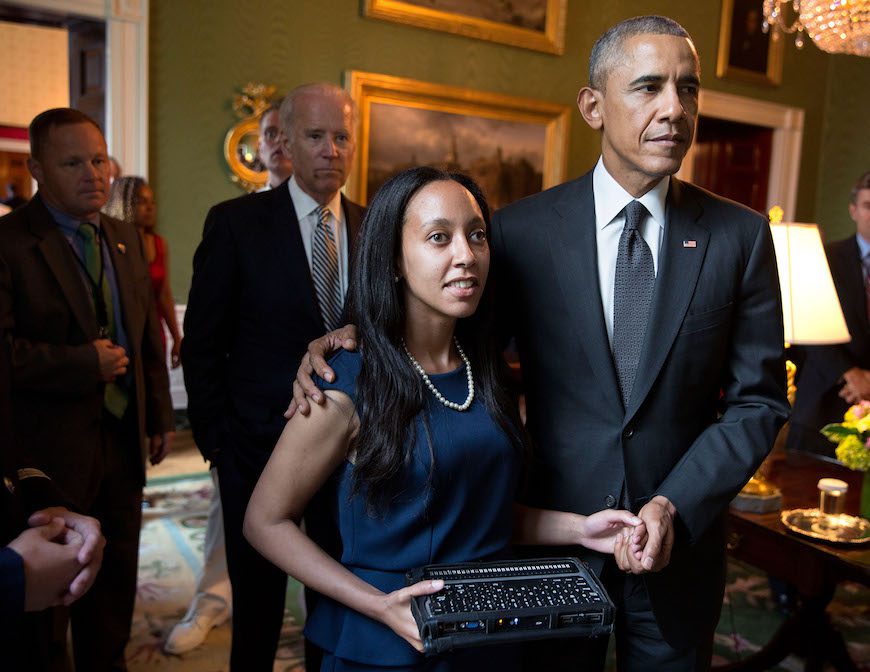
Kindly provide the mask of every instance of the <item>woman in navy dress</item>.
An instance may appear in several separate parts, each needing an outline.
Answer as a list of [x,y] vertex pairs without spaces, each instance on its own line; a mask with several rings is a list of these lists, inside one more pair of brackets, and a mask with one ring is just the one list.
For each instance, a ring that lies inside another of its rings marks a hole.
[[[630,552],[624,538],[633,527],[636,539],[644,533],[639,520],[627,511],[604,510],[588,517],[572,513],[538,510],[516,504],[526,439],[514,405],[500,382],[499,359],[490,328],[491,306],[487,289],[489,211],[479,187],[467,176],[417,167],[397,175],[380,189],[366,214],[349,297],[349,315],[359,327],[360,351],[338,353],[331,361],[336,383],[320,380],[327,403],[313,406],[310,416],[296,415],[289,421],[252,496],[245,521],[245,536],[264,556],[321,595],[308,618],[304,635],[325,651],[322,671],[379,670],[500,671],[518,669],[519,657],[511,647],[482,647],[426,659],[409,604],[413,596],[438,592],[443,582],[426,581],[405,587],[407,570],[434,562],[460,562],[507,557],[511,544],[581,544],[602,552]],[[340,562],[322,550],[297,526],[307,505],[318,492],[330,494],[342,545]]]

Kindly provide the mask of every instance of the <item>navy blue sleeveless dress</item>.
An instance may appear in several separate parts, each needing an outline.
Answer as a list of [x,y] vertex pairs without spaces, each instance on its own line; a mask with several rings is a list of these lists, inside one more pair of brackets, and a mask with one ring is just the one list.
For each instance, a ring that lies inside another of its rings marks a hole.
[[[514,504],[522,457],[476,397],[470,409],[460,413],[444,406],[427,389],[425,410],[435,455],[431,457],[421,414],[415,421],[417,438],[399,496],[383,514],[368,514],[362,495],[349,499],[354,466],[347,460],[335,471],[335,510],[343,546],[340,562],[358,577],[387,593],[403,587],[407,570],[433,562],[461,562],[509,556]],[[427,660],[388,627],[326,597],[321,597],[307,620],[304,635],[326,652],[322,670],[326,672],[373,670],[420,670],[444,672],[479,672],[519,670],[519,656],[515,647],[489,646],[460,651]],[[335,383],[318,380],[320,388],[343,391],[356,403],[356,381],[362,363],[359,353],[342,351],[329,362],[336,374]],[[465,365],[452,372],[429,376],[439,391],[448,400],[462,403],[467,395]]]

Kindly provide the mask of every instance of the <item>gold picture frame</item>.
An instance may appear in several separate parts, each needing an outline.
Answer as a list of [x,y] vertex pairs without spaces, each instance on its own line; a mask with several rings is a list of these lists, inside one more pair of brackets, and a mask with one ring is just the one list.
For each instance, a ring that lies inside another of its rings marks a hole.
[[412,165],[430,165],[469,173],[482,184],[493,209],[564,181],[567,168],[568,128],[571,108],[566,105],[360,71],[347,71],[345,85],[360,108],[356,156],[347,185],[347,195],[356,202],[366,203],[377,188],[392,175]]
[[780,36],[776,36],[772,30],[765,34],[762,29],[763,18],[761,4],[756,0],[722,0],[722,9],[716,75],[720,77],[734,79],[762,85],[776,86],[782,82],[782,73],[784,41]]
[[248,82],[233,99],[233,109],[239,120],[227,132],[224,139],[223,148],[224,157],[230,170],[230,179],[247,192],[252,192],[264,186],[268,179],[268,171],[258,156],[259,120],[261,115],[273,102],[276,86],[262,83]]
[[257,155],[257,143],[259,135],[259,122],[257,117],[249,117],[236,123],[226,134],[223,147],[224,157],[231,171],[230,179],[246,191],[251,192],[260,188],[265,185],[268,179],[268,172],[262,165]]
[[[466,4],[469,12],[462,12],[423,5],[419,0],[364,0],[364,16],[496,42],[559,55],[564,54],[567,0],[525,0],[517,5],[526,13],[526,17],[516,14],[507,21],[488,18],[482,8],[475,16],[474,7],[476,0],[452,1],[451,6]],[[427,4],[439,4],[430,0]]]

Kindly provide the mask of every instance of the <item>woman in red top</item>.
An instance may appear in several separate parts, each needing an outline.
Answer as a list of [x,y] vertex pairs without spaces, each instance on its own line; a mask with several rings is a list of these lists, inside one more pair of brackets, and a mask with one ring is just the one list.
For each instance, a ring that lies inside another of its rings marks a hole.
[[[168,265],[168,249],[165,239],[155,232],[156,220],[156,211],[153,191],[142,177],[126,176],[115,179],[112,184],[109,200],[103,211],[110,216],[134,223],[142,238],[149,267],[158,315],[168,328],[173,342],[170,352],[172,369],[177,368],[180,364],[181,337],[176,316],[174,300],[170,287]],[[164,334],[161,330],[165,350],[166,346]]]

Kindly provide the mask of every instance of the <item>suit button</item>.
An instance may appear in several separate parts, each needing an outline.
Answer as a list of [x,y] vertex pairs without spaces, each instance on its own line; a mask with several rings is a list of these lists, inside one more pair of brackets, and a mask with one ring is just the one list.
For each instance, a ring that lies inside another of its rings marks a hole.
[[623,439],[629,439],[633,437],[635,431],[633,426],[627,426],[623,431]]
[[612,495],[607,495],[605,498],[605,506],[608,508],[612,508],[615,506],[616,502],[616,498]]

